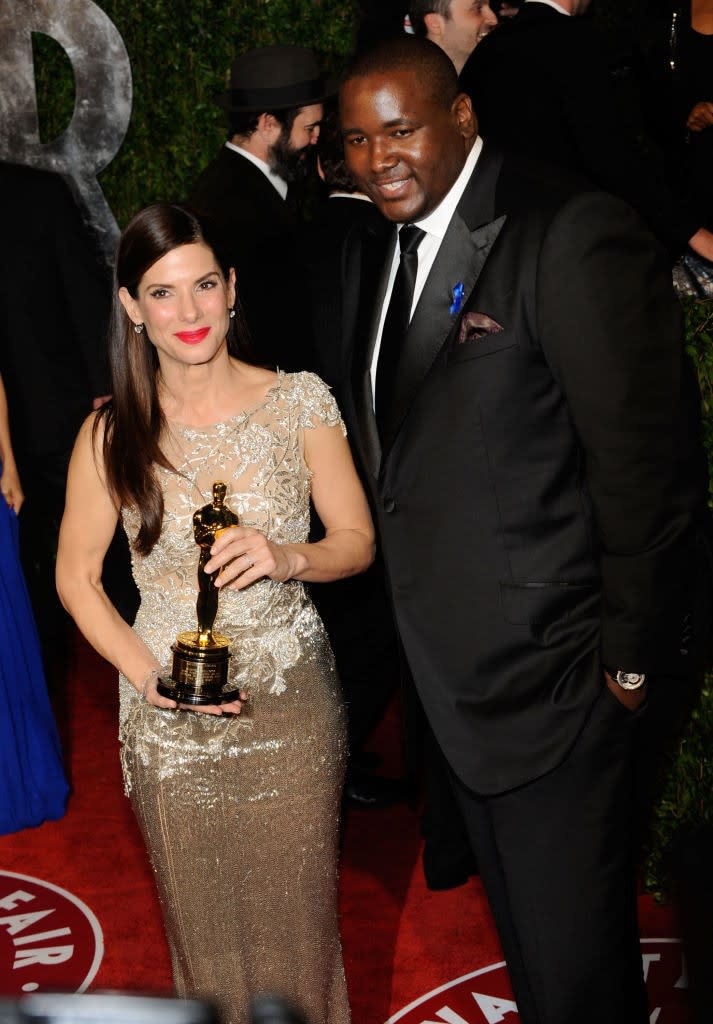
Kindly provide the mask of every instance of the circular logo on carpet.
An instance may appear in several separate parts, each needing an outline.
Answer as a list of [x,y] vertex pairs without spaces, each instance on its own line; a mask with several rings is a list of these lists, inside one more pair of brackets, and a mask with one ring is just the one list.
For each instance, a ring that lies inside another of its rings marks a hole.
[[0,992],[10,997],[38,991],[84,991],[95,977],[103,956],[103,935],[98,921],[90,909],[72,893],[41,879],[0,870]]
[[[504,960],[472,972],[438,987],[406,1006],[391,1017],[386,1024],[499,1024],[518,1024],[520,1019],[512,993]],[[641,939],[643,963],[651,1007],[650,1024],[681,1024],[686,1018],[684,991],[687,987],[685,967],[679,939]]]

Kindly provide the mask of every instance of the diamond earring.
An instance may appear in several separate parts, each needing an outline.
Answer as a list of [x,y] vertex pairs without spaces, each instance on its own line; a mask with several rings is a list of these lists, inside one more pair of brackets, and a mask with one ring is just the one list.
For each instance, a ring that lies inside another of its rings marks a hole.
[[137,323],[139,324],[134,324],[133,330],[137,333],[135,334],[140,334],[143,332],[144,328],[144,323]]
[[236,313],[234,308],[230,308],[229,313],[229,315],[230,319],[236,318],[235,317]]

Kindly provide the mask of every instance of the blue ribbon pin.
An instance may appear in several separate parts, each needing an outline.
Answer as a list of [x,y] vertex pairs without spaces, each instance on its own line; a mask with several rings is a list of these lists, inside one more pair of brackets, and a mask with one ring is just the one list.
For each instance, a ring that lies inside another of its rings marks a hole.
[[450,315],[456,315],[460,310],[463,301],[464,293],[464,287],[463,282],[459,281],[453,286],[451,294],[452,296],[452,301],[449,310]]

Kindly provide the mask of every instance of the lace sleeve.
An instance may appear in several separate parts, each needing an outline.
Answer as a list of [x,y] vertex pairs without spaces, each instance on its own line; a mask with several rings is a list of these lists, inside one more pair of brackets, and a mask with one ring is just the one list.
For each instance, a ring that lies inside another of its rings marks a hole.
[[293,375],[294,396],[300,405],[299,426],[305,429],[310,429],[321,424],[333,427],[340,427],[345,437],[347,432],[336,402],[329,388],[317,375],[310,372],[304,372]]

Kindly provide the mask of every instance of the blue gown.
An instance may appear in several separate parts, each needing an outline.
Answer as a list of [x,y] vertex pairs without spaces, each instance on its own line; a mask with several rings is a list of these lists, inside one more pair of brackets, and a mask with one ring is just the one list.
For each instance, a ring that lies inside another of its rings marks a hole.
[[6,834],[62,817],[69,789],[64,773],[57,730],[48,696],[35,623],[19,559],[18,523],[16,514],[0,495],[0,834]]

